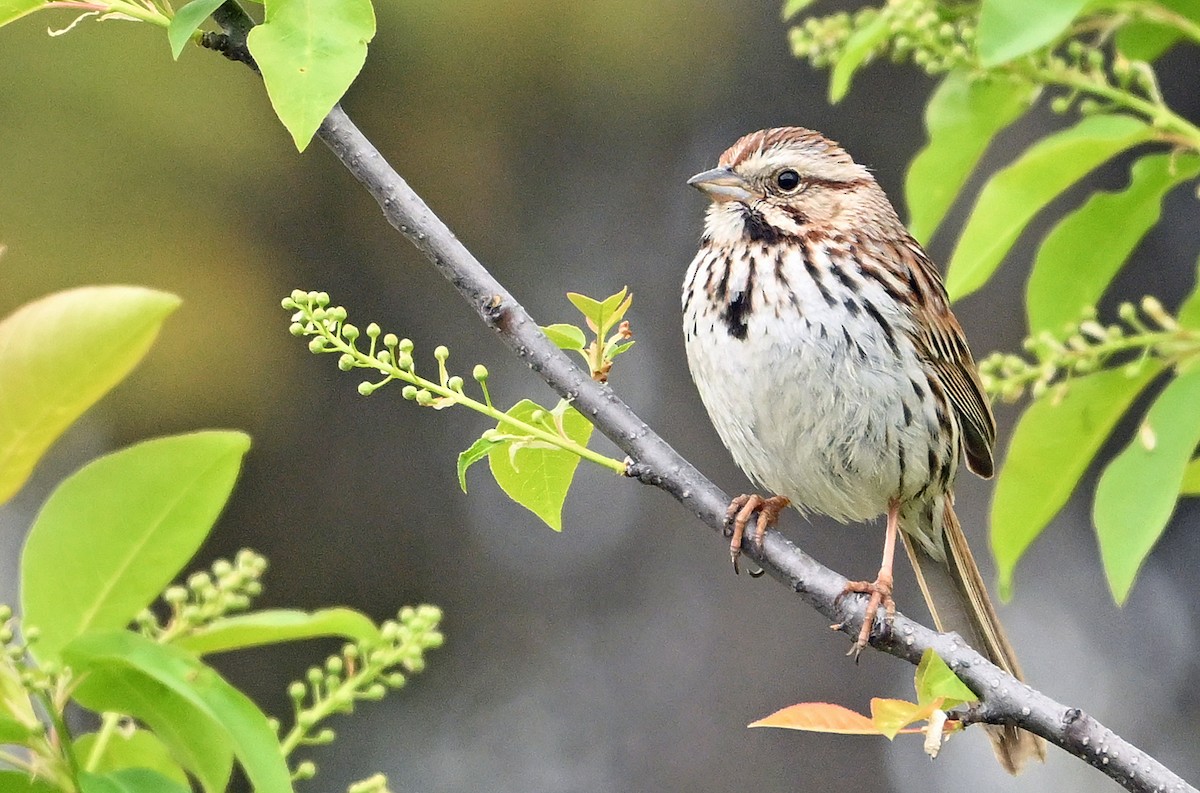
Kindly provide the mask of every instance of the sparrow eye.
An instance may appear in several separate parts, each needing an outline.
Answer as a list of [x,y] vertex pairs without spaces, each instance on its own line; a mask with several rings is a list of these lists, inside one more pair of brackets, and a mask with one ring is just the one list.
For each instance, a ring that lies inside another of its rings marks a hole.
[[791,192],[798,188],[801,182],[800,176],[794,169],[786,169],[781,171],[776,175],[775,180],[779,188],[787,192]]

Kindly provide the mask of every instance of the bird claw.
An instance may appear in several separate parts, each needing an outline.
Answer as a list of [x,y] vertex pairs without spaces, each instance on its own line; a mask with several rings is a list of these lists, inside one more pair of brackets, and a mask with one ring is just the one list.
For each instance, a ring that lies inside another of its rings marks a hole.
[[[884,630],[893,624],[896,608],[892,597],[893,587],[893,577],[882,570],[874,582],[858,581],[847,582],[842,592],[836,599],[835,604],[850,593],[856,593],[869,595],[860,631],[846,656],[853,656],[857,662],[860,653],[869,643],[874,622],[880,607],[885,608]],[[833,630],[840,630],[845,626],[844,622],[831,625]]]
[[[790,500],[781,496],[774,496],[766,498],[756,494],[744,494],[734,498],[728,507],[725,519],[726,535],[731,538],[730,547],[731,560],[735,574],[740,573],[738,560],[742,553],[741,548],[746,528],[752,515],[757,511],[758,515],[753,538],[754,546],[761,550],[764,536],[767,530],[776,523],[781,512],[790,504]],[[760,570],[748,573],[754,578],[760,577],[764,571]]]

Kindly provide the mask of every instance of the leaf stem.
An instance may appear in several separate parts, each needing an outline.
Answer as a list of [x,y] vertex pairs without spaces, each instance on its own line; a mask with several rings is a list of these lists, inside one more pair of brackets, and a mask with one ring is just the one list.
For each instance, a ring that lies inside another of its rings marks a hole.
[[84,770],[90,772],[95,771],[120,723],[121,714],[113,712],[105,712],[102,717],[102,722],[94,743],[84,765]]
[[[992,380],[986,389],[994,396],[1023,393],[1024,389],[1041,381],[1048,385],[1064,373],[1068,375],[1090,373],[1092,368],[1084,369],[1079,365],[1089,361],[1101,363],[1117,354],[1139,350],[1142,357],[1156,355],[1170,366],[1179,367],[1187,364],[1191,359],[1200,355],[1200,333],[1187,327],[1168,330],[1153,330],[1094,343],[1085,349],[1078,349],[1067,344],[1058,343],[1058,352],[1051,357],[1043,357],[1040,363],[1025,363],[1014,371],[993,374],[984,380]],[[982,362],[982,366],[986,369],[992,361],[1002,357],[998,354]],[[1053,373],[1046,373],[1046,364],[1053,366]],[[1006,400],[1016,398],[1009,395]]]
[[164,27],[168,27],[171,19],[156,8],[152,8],[125,0],[110,0],[107,4],[108,13],[117,13]]
[[1108,84],[1087,79],[1083,74],[1070,70],[1036,69],[1028,76],[1037,81],[1056,83],[1106,100],[1115,105],[1143,116],[1156,128],[1177,135],[1171,139],[1177,144],[1184,143],[1195,152],[1200,152],[1200,128],[1176,113],[1164,104],[1159,104]]

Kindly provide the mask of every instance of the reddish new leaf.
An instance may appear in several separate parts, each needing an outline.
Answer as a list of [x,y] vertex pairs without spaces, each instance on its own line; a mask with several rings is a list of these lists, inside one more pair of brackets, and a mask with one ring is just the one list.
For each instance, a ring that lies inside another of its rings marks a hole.
[[772,727],[838,734],[868,735],[879,734],[879,730],[868,717],[837,704],[820,702],[796,704],[782,709],[764,718],[750,724],[749,727]]

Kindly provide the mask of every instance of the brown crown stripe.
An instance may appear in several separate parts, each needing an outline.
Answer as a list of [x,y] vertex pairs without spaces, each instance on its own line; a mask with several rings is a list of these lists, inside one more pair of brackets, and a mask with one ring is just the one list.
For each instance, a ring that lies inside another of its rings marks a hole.
[[771,148],[787,145],[805,146],[823,154],[831,160],[848,164],[853,162],[849,155],[835,142],[812,130],[801,127],[782,127],[766,130],[761,130],[744,136],[722,154],[719,160],[721,166],[733,167],[755,154]]

